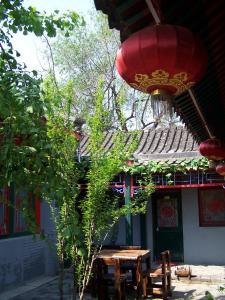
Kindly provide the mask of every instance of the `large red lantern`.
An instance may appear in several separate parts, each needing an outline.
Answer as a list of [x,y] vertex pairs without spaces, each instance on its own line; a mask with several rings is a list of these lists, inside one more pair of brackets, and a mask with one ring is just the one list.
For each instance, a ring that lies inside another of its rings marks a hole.
[[204,156],[210,160],[221,160],[225,159],[225,144],[223,143],[219,140],[214,138],[215,139],[209,139],[201,143],[199,147],[199,152]]
[[188,29],[179,26],[165,25],[156,25],[154,26],[149,26],[135,33],[123,42],[117,53],[116,62],[117,69],[122,78],[132,87],[146,93],[172,96],[181,94],[195,84],[202,76],[206,67],[207,59],[207,55],[201,43]]
[[225,163],[219,163],[216,167],[216,172],[221,175],[224,176],[225,176]]

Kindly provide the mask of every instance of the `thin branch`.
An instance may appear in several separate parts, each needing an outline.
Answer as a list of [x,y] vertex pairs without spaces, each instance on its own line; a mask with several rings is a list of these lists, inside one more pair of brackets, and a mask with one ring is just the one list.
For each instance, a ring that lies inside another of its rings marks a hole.
[[122,129],[127,132],[128,131],[127,124],[124,122],[123,117],[122,111],[118,100],[118,92],[117,94],[115,86],[114,84],[111,88],[112,92],[114,96],[115,110],[117,114],[118,120],[119,123]]
[[126,123],[131,119],[135,117],[135,106],[138,101],[139,100],[134,100],[136,101],[133,101],[131,113],[129,117],[125,119],[125,123]]
[[59,89],[56,77],[55,69],[55,65],[53,53],[52,48],[47,37],[44,34],[43,36],[47,44],[50,54],[51,62],[52,66],[53,78],[57,91],[59,92]]
[[148,104],[150,99],[150,96],[148,96],[145,102],[145,103],[142,113],[141,118],[141,122],[144,128],[146,125],[144,121],[144,115]]
[[155,129],[157,125],[158,127],[158,122],[157,121],[153,121],[151,122],[150,122],[146,124],[143,125],[142,130],[153,124],[154,124]]

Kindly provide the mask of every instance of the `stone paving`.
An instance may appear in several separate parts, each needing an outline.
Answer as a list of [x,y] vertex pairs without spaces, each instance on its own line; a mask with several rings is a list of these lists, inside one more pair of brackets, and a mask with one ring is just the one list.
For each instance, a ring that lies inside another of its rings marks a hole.
[[[225,266],[219,266],[209,265],[211,266],[205,265],[181,265],[188,268],[189,267],[190,267],[192,276],[191,281],[192,282],[199,282],[218,283],[225,282]],[[172,279],[177,279],[177,278],[175,274],[176,266],[172,266]]]
[[[181,300],[189,300],[193,299],[200,300],[205,300],[209,299],[205,295],[206,291],[208,291],[214,296],[216,300],[225,300],[225,294],[218,291],[219,285],[211,284],[210,285],[203,283],[199,284],[195,283],[177,282],[174,284],[173,282],[173,297],[168,299]],[[12,298],[8,298],[11,300],[59,300],[57,280],[51,282],[33,290],[22,294]],[[70,288],[65,288],[65,300],[72,300],[70,292]],[[135,295],[130,294],[127,298],[127,300],[134,300],[136,299]],[[85,300],[94,300],[90,295],[86,295]],[[7,300],[9,299],[0,298],[2,300]],[[150,296],[148,299],[152,299]],[[158,298],[154,298],[155,300]]]
[[[173,296],[169,299],[180,300],[189,300],[193,299],[200,300],[212,300],[205,295],[208,290],[214,297],[213,299],[220,300],[225,300],[225,292],[219,292],[219,286],[225,286],[225,266],[191,266],[193,276],[190,281],[188,278],[182,278],[178,281],[174,273],[176,267],[172,267],[172,276]],[[0,300],[59,300],[58,285],[57,277],[50,277],[48,278],[42,278],[33,282],[28,283],[22,287],[18,288],[17,291],[12,289],[12,290],[2,294],[0,294]],[[65,296],[64,300],[72,300],[71,294],[72,286],[71,275],[67,272],[64,288]],[[135,295],[130,294],[127,298],[127,300],[136,300]],[[86,295],[85,300],[92,300],[91,295]],[[150,296],[149,299],[153,299]]]

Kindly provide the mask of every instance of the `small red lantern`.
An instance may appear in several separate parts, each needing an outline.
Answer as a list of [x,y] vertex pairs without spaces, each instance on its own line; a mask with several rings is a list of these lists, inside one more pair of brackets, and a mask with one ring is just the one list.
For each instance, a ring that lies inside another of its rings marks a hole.
[[117,53],[116,62],[117,69],[122,78],[131,86],[143,92],[155,95],[179,95],[194,85],[202,76],[206,68],[207,58],[207,54],[199,40],[186,28],[178,26],[166,25],[155,25],[146,27],[130,36],[128,39],[123,42]]
[[204,156],[210,160],[216,160],[216,161],[225,159],[225,144],[223,144],[220,140],[213,138],[215,139],[209,139],[205,141],[200,144],[199,151],[202,156]]
[[219,163],[216,167],[216,171],[219,175],[224,176],[225,176],[225,163]]

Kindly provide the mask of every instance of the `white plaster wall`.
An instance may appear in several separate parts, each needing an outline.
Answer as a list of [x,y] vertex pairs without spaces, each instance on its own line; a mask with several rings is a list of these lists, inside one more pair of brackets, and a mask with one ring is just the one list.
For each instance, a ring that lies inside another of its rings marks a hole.
[[[224,265],[225,261],[225,227],[199,227],[199,220],[198,197],[198,188],[187,188],[182,190],[182,207],[183,229],[184,257],[184,263],[191,264],[215,264]],[[146,218],[146,222],[147,248],[153,250],[153,241],[152,218],[152,209],[151,200],[149,200]],[[135,216],[133,219],[133,245],[140,245],[140,223],[139,216]],[[125,219],[121,219],[119,225],[119,229],[117,241],[116,243],[126,245]],[[152,255],[152,259],[154,259],[153,254]]]
[[125,222],[125,218],[121,218],[118,225],[119,229],[118,231],[118,235],[116,243],[118,245],[125,245],[126,243],[126,235]]
[[133,245],[141,245],[140,227],[140,216],[138,215],[134,216],[133,217]]
[[[151,199],[148,203],[148,206],[146,216],[146,232],[147,248],[149,249],[153,249],[153,239],[152,222],[152,218]],[[133,216],[133,245],[141,245],[140,222],[140,217],[140,215]],[[119,225],[118,235],[117,239],[116,244],[121,245],[126,245],[126,238],[125,219],[121,218]],[[107,241],[108,244],[110,244],[110,241]]]
[[[126,245],[126,230],[125,219],[126,218],[122,217],[119,222],[118,227],[118,233],[116,243],[118,245]],[[133,224],[133,245],[140,245],[140,226],[139,215],[135,215],[137,216],[133,216],[132,220]],[[110,244],[110,238],[107,242],[107,244]]]
[[56,252],[54,248],[54,244],[55,242],[53,238],[54,234],[54,226],[50,219],[50,213],[49,208],[46,203],[42,202],[41,205],[41,227],[45,232],[51,242],[53,247],[50,248],[47,242],[40,239],[38,234],[35,239],[32,235],[2,239],[0,241],[0,292],[13,285],[15,286],[20,284],[27,280],[29,280],[41,275],[52,275],[56,273],[57,267]]
[[225,261],[225,227],[200,227],[199,224],[198,194],[198,188],[188,189],[182,189],[182,199],[183,221],[183,228],[184,250],[184,263],[203,264],[220,264],[224,265]]
[[40,241],[39,236],[35,239],[30,235],[28,236],[18,237],[0,240],[0,291],[5,290],[8,286],[12,285],[18,285],[24,281],[29,280],[41,275],[45,275],[45,265],[46,261],[45,256],[45,252],[46,246],[44,241]]
[[49,204],[48,206],[47,202],[43,201],[42,203],[41,201],[41,219],[40,221],[41,229],[43,229],[45,236],[46,234],[47,240],[45,243],[45,275],[49,275],[50,276],[55,275],[58,269],[58,262],[56,248],[56,232],[54,223],[51,218],[51,214]]

